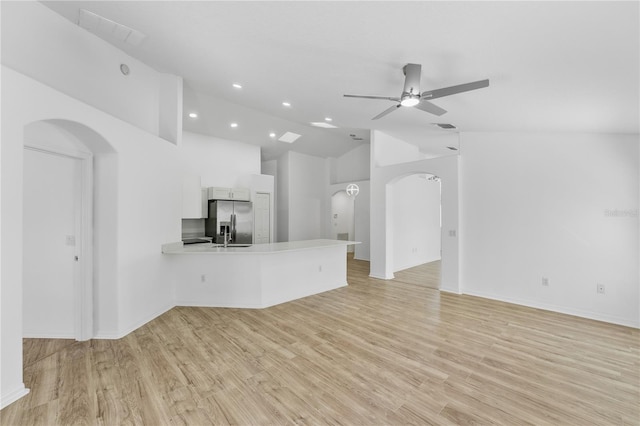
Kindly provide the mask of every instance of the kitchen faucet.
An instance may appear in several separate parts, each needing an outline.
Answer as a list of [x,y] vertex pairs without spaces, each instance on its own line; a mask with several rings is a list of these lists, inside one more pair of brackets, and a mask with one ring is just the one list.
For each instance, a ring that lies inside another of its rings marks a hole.
[[226,232],[224,234],[224,246],[225,248],[228,246],[228,242],[229,244],[231,238],[230,233]]

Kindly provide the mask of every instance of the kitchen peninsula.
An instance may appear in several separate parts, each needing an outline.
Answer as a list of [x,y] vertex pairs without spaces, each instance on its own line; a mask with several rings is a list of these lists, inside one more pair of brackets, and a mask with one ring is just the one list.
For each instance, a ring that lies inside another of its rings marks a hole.
[[188,306],[250,308],[264,308],[300,298],[346,286],[346,249],[348,245],[359,244],[353,241],[319,239],[313,240],[260,244],[241,247],[224,247],[213,244],[200,244],[184,246],[181,242],[162,245],[162,252],[170,257],[173,268],[177,306]]

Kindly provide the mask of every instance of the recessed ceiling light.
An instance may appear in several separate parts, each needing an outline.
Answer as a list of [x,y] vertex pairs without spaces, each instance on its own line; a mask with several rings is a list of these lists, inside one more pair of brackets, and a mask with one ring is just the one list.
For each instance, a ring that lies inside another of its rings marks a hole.
[[337,128],[337,127],[331,124],[324,122],[311,122],[310,124],[313,126],[317,127],[326,128]]
[[281,136],[278,140],[284,142],[288,143],[292,143],[300,137],[301,135],[290,132],[286,132],[285,134]]
[[241,89],[242,87],[243,86],[237,83],[233,83],[232,86],[237,89]]
[[289,102],[285,101],[281,103],[283,104],[282,105],[286,107],[291,107],[291,104]]
[[192,112],[187,115],[191,118],[197,118],[198,116],[198,114],[194,112]]
[[329,117],[325,117],[325,118],[324,120],[328,122],[331,122],[332,120],[333,119]]
[[235,128],[239,127],[238,126],[238,123],[232,122],[234,123],[230,123],[230,127]]
[[274,138],[276,137],[276,133],[271,132],[269,135],[270,138]]

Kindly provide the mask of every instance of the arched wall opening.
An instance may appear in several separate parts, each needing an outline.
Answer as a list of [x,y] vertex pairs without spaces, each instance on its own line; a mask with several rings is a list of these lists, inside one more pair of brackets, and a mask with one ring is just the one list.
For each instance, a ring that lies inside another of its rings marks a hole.
[[399,219],[394,216],[393,207],[393,186],[397,180],[410,175],[421,174],[431,174],[441,178],[441,194],[442,228],[441,248],[442,252],[440,290],[460,294],[459,273],[458,210],[458,156],[447,156],[437,158],[420,160],[372,168],[371,201],[371,265],[370,276],[375,278],[388,279],[394,278],[393,246],[394,248],[393,222]]
[[436,281],[428,283],[429,285],[438,288],[440,283],[439,271],[441,256],[441,191],[440,178],[430,174],[419,173],[404,176],[392,182],[389,188],[392,193],[393,200],[391,204],[392,214],[395,219],[390,224],[390,232],[393,236],[393,260],[392,272],[396,272],[427,264],[434,264],[429,267],[438,272]]
[[[345,190],[341,190],[334,193],[331,198],[331,238],[341,240],[355,240],[355,198],[347,194]],[[347,251],[352,253],[354,250],[354,246],[348,246]]]
[[[75,326],[73,336],[77,340],[86,340],[94,337],[101,306],[109,300],[114,300],[117,294],[115,274],[117,251],[116,237],[117,221],[116,207],[117,199],[117,157],[115,151],[106,139],[88,126],[69,120],[52,119],[32,122],[24,126],[23,143],[25,149],[46,154],[43,158],[46,165],[46,158],[62,157],[78,160],[81,172],[75,176],[81,189],[81,200],[76,217],[78,223],[77,234],[67,236],[67,245],[74,245],[77,260],[74,265],[76,283],[72,290]],[[25,272],[23,286],[23,316],[47,302],[31,297],[41,284],[28,281],[30,276]],[[23,255],[24,268],[32,267],[37,260],[33,244],[29,245],[28,240],[34,241],[25,221]],[[25,167],[24,191],[27,183],[47,179],[46,171],[27,167],[25,155],[23,162]],[[46,215],[46,206],[41,206],[42,215]],[[56,307],[48,307],[54,315]],[[23,317],[25,326],[31,323]],[[31,208],[40,207],[31,202]],[[28,194],[24,194],[24,199],[29,200]]]

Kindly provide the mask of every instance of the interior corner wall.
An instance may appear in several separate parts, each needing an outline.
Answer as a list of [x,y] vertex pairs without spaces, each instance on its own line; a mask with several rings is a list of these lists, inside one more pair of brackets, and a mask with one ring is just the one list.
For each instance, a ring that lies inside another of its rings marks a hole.
[[[462,284],[464,293],[640,328],[639,261],[639,135],[484,133],[462,133],[461,138],[461,204]],[[605,284],[605,294],[597,294],[597,284]],[[541,285],[543,277],[548,278],[548,286]]]
[[289,204],[288,223],[289,229],[288,233],[289,241],[295,241],[324,238],[326,225],[325,213],[328,211],[329,201],[326,196],[329,178],[328,162],[323,158],[298,153],[292,151],[288,154],[289,162],[289,180],[288,187],[289,191],[288,198]]
[[332,160],[332,170],[330,184],[343,183],[348,183],[370,179],[370,144],[362,144],[341,156]]

